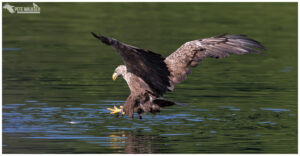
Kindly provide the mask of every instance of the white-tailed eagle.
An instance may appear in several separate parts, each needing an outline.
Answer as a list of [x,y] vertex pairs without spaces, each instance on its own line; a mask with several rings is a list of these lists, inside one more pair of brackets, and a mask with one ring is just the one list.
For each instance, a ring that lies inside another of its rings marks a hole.
[[244,35],[221,35],[213,37],[186,42],[178,49],[166,58],[164,58],[159,54],[123,43],[115,39],[92,33],[92,35],[108,45],[113,47],[121,56],[125,65],[119,65],[115,70],[112,77],[114,81],[119,75],[124,78],[128,85],[131,92],[124,105],[114,109],[108,109],[115,113],[120,113],[125,114],[132,118],[134,113],[136,111],[141,119],[141,113],[148,112],[155,113],[160,111],[161,107],[170,106],[176,103],[166,100],[161,98],[162,95],[168,91],[173,91],[174,85],[183,81],[190,72],[190,67],[196,67],[205,57],[220,58],[226,57],[230,54],[236,54],[240,55],[254,52],[259,54],[261,49],[265,50],[264,46],[259,43],[258,41],[251,39]]

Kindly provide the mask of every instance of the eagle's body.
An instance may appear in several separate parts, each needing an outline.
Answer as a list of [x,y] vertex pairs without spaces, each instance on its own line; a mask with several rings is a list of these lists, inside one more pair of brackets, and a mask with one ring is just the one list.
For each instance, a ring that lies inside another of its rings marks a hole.
[[127,69],[125,65],[121,65],[116,68],[115,73],[120,73],[121,75],[127,83],[131,92],[125,103],[123,110],[127,114],[131,117],[133,117],[133,113],[136,112],[140,115],[144,112],[148,112],[155,113],[160,111],[160,107],[169,106],[174,104],[176,104],[172,102],[164,99],[159,99],[160,95],[155,94],[155,91],[141,78],[130,72],[127,72]]
[[190,72],[190,67],[195,67],[206,57],[220,58],[228,56],[230,54],[237,54],[239,55],[253,52],[260,53],[257,49],[264,49],[264,47],[258,42],[249,38],[244,35],[222,35],[204,39],[191,41],[187,42],[166,58],[164,58],[159,54],[122,43],[114,39],[92,33],[95,37],[99,39],[104,43],[113,47],[121,56],[125,64],[117,67],[113,75],[113,79],[115,79],[119,76],[122,76],[129,86],[131,93],[127,99],[122,111],[130,117],[133,117],[134,112],[138,112],[139,116],[144,112],[148,112],[155,113],[160,111],[161,107],[170,106],[176,103],[160,98],[162,95],[168,91],[173,91],[174,85],[183,81]]

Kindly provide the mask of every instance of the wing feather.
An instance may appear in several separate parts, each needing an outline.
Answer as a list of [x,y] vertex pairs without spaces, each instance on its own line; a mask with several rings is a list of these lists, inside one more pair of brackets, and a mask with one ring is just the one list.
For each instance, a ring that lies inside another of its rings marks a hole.
[[148,50],[141,49],[133,46],[122,43],[117,40],[112,38],[106,37],[92,33],[93,36],[99,39],[104,43],[113,47],[121,56],[123,61],[127,67],[127,71],[132,73],[144,80],[149,86],[152,90],[153,94],[158,96],[161,95],[167,91],[170,85],[168,75],[169,77],[170,73],[164,59],[161,55]]
[[265,50],[264,46],[257,41],[249,38],[245,35],[220,35],[214,37],[191,41],[184,44],[164,60],[167,65],[171,74],[169,77],[170,81],[170,85],[169,90],[173,90],[175,84],[179,83],[185,80],[186,75],[190,73],[190,67],[194,67],[198,65],[203,59],[207,57],[220,58],[226,57],[230,54],[236,54],[240,55],[254,52],[257,53],[261,53],[260,51],[261,49]]

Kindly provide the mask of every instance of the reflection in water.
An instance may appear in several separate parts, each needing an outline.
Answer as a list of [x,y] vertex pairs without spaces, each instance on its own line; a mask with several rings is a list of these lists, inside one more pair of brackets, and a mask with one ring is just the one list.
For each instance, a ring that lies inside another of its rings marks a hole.
[[120,149],[124,148],[125,141],[126,137],[126,135],[124,131],[122,131],[118,133],[113,133],[109,135],[108,134],[109,142],[110,146],[107,148],[114,149]]
[[156,136],[138,135],[134,135],[130,133],[128,134],[127,135],[126,144],[125,146],[124,153],[133,153],[131,154],[138,153],[154,153],[154,151],[153,142],[158,140],[158,137]]
[[147,135],[136,135],[134,134],[130,131],[120,131],[122,132],[115,133],[108,136],[109,138],[110,136],[111,146],[108,148],[115,149],[119,149],[124,148],[124,153],[129,154],[134,154],[151,153],[155,153],[154,150],[154,143],[152,142],[159,142],[159,136]]

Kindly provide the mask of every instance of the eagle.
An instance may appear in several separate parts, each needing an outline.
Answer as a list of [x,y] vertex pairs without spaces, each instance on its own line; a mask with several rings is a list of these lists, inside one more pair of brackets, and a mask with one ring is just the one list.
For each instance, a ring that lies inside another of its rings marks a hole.
[[261,54],[265,47],[259,42],[244,35],[230,35],[224,34],[212,37],[190,41],[186,42],[174,52],[165,58],[161,55],[152,51],[143,49],[123,43],[113,38],[95,34],[92,31],[91,34],[103,43],[112,47],[122,58],[124,65],[119,65],[115,70],[111,78],[115,81],[118,77],[122,77],[127,83],[131,92],[124,105],[118,108],[115,105],[114,109],[108,108],[111,112],[111,114],[125,114],[132,118],[134,117],[134,113],[137,113],[140,119],[142,118],[142,114],[148,112],[155,114],[159,112],[163,107],[175,105],[175,102],[162,98],[163,94],[169,91],[173,91],[175,85],[185,80],[187,75],[191,73],[191,67],[195,67],[204,59],[208,57],[217,58],[223,58],[232,54],[243,55],[241,54],[256,53]]

